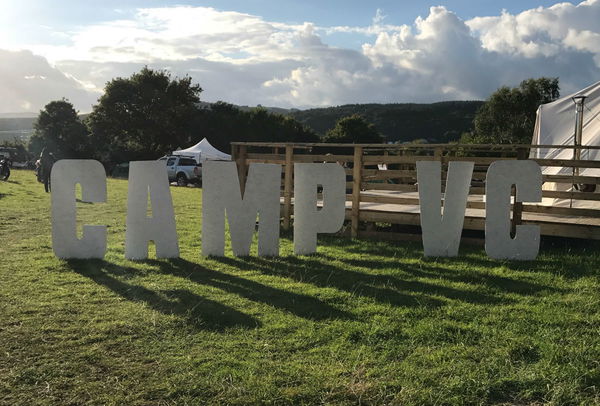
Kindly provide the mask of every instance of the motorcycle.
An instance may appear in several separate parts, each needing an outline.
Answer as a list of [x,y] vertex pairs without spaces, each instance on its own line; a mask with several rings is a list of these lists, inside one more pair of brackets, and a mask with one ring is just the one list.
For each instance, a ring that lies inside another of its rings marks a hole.
[[10,164],[8,160],[9,159],[1,159],[0,162],[0,179],[4,180],[4,181],[8,180],[8,179],[10,175]]

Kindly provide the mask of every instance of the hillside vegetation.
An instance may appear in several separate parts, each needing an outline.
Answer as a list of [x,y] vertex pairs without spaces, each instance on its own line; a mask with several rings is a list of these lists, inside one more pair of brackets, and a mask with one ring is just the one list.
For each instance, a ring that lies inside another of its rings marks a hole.
[[[355,104],[332,107],[301,110],[293,109],[289,110],[269,107],[265,110],[273,113],[292,117],[313,130],[320,136],[324,136],[328,130],[334,128],[337,121],[341,118],[358,114],[362,116],[370,123],[374,124],[376,129],[384,136],[386,141],[397,142],[404,142],[423,139],[433,143],[444,143],[458,140],[463,132],[471,131],[476,111],[483,105],[483,101],[452,101],[428,104]],[[16,137],[26,142],[33,131],[34,117],[0,117],[0,142],[4,140],[11,141]],[[227,141],[210,140],[224,150],[228,148]],[[255,108],[231,105],[244,112],[252,112]],[[204,109],[213,104],[202,102]],[[85,119],[88,115],[84,115],[80,118]]]
[[14,116],[0,115],[0,143],[5,142],[11,142],[16,141],[26,143],[33,132],[33,128],[36,117],[32,115],[26,115],[14,114]]
[[381,134],[385,136],[387,142],[404,142],[423,139],[430,143],[446,143],[458,140],[463,132],[471,130],[476,112],[483,105],[484,101],[452,101],[427,104],[354,104],[332,107],[290,111],[288,114],[316,131],[322,137],[329,129],[333,128],[338,120],[344,117],[358,114],[374,125]]

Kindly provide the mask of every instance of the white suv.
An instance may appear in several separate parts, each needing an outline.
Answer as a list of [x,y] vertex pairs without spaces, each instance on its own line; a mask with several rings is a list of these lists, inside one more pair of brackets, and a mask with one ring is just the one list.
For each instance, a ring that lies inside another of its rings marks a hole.
[[199,165],[193,157],[172,155],[160,158],[159,161],[163,161],[166,163],[169,182],[177,181],[178,186],[185,186],[189,183],[201,183],[202,175],[200,163]]

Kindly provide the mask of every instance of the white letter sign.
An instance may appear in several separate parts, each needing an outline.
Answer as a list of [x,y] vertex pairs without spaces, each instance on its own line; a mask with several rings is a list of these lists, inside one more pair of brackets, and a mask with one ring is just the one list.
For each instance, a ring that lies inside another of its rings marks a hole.
[[422,237],[425,256],[436,256],[451,257],[457,255],[459,247],[472,174],[474,166],[473,162],[449,162],[446,188],[444,198],[443,215],[441,204],[441,161],[416,161],[420,211],[420,220],[422,231]]
[[[146,259],[148,255],[148,242],[154,240],[157,258],[174,258],[179,256],[179,251],[175,220],[166,167],[163,161],[138,161],[130,162],[126,227],[125,256],[128,260]],[[150,198],[150,203],[152,211],[152,217],[147,217],[148,201],[148,194]]]
[[[299,255],[316,253],[317,244],[317,233],[335,233],[342,227],[345,215],[345,195],[346,185],[344,168],[336,163],[294,163],[294,252]],[[323,208],[317,209],[317,189],[320,184],[323,190]]]
[[60,160],[53,165],[51,176],[52,191],[51,195],[52,213],[52,235],[53,249],[56,256],[63,259],[74,258],[103,258],[105,254],[107,245],[106,237],[107,233],[106,226],[96,225],[83,225],[83,238],[78,240],[76,230],[76,203],[75,192],[76,184],[80,184],[82,193],[82,202],[106,202],[106,174],[104,168],[100,162],[93,160]]
[[203,192],[202,251],[203,255],[223,256],[225,244],[225,213],[228,220],[231,239],[232,250],[235,256],[249,256],[252,239],[256,226],[257,214],[259,218],[258,249],[258,256],[276,256],[279,252],[280,195],[281,173],[281,165],[273,164],[250,164],[243,198],[241,194],[236,162],[229,162],[205,161],[203,168]]
[[523,260],[534,260],[539,252],[540,234],[539,226],[533,225],[517,225],[515,238],[510,238],[511,221],[510,217],[511,193],[512,184],[516,186],[516,202],[540,202],[542,197],[542,175],[540,167],[536,162],[527,160],[494,161],[489,167],[486,178],[486,205],[485,248],[486,252],[491,258],[500,259]]

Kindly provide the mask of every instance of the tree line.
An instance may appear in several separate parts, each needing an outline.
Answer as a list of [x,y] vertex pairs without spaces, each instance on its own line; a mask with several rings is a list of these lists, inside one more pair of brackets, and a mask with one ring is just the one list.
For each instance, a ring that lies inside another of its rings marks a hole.
[[[173,78],[168,71],[145,68],[127,78],[116,78],[107,83],[105,90],[90,114],[82,118],[67,99],[51,101],[40,112],[34,125],[34,132],[29,141],[28,151],[36,157],[44,147],[53,152],[57,158],[93,158],[103,162],[109,171],[116,164],[133,160],[155,159],[179,148],[186,148],[205,138],[218,149],[230,153],[230,143],[234,141],[364,143],[379,143],[387,141],[380,131],[381,127],[399,126],[397,116],[405,116],[404,124],[418,120],[420,115],[426,114],[435,127],[443,126],[443,116],[449,128],[461,128],[454,125],[477,106],[471,118],[471,128],[459,134],[455,129],[449,136],[448,131],[432,142],[495,143],[529,143],[532,136],[537,106],[559,98],[558,78],[525,79],[517,88],[502,87],[492,94],[486,102],[450,102],[434,104],[442,118],[425,105],[391,105],[387,110],[380,105],[350,105],[333,108],[319,109],[294,112],[286,115],[270,112],[261,106],[246,111],[224,102],[200,103],[202,88],[189,77]],[[426,134],[415,134],[410,139],[425,138]],[[327,130],[321,125],[329,121]],[[367,117],[375,118],[376,123],[371,122]]]
[[155,159],[179,148],[188,147],[206,137],[212,145],[225,152],[230,152],[230,143],[234,141],[265,142],[383,142],[383,138],[372,124],[366,122],[361,116],[355,115],[343,119],[322,138],[312,129],[290,116],[271,113],[260,107],[244,111],[231,104],[219,102],[208,105],[200,103],[201,86],[191,82],[191,77],[173,78],[165,71],[146,68],[128,78],[115,78],[106,85],[105,91],[87,117],[81,119],[71,103],[65,99],[49,102],[40,113],[34,125],[34,132],[29,141],[29,151],[36,156],[44,148],[52,151],[57,158],[96,158],[110,168],[119,163],[134,160]]

